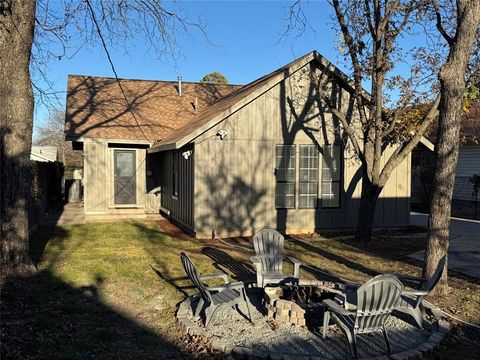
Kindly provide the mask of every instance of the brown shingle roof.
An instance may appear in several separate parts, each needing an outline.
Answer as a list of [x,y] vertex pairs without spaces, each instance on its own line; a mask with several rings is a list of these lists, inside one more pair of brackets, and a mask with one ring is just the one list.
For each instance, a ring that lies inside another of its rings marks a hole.
[[[171,136],[174,131],[184,126],[199,113],[221,98],[240,88],[240,85],[219,85],[182,82],[183,97],[178,95],[178,82],[119,79],[131,105],[135,118],[128,108],[115,78],[69,75],[67,86],[67,104],[65,124],[65,132],[67,140],[77,139],[81,137],[93,138],[147,140],[151,142]],[[136,124],[135,117],[141,128]]]

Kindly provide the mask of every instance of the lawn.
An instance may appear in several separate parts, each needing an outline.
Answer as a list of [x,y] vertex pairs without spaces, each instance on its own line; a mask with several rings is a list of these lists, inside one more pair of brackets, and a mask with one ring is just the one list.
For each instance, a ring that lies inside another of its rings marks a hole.
[[[42,228],[36,233],[31,243],[32,256],[39,272],[31,278],[2,282],[2,354],[2,358],[54,358],[188,358],[202,350],[203,342],[189,341],[175,325],[174,316],[177,304],[192,290],[183,288],[188,285],[179,258],[180,251],[187,251],[202,273],[225,271],[234,279],[253,279],[254,273],[248,259],[251,253],[242,248],[250,245],[246,239],[228,240],[237,248],[218,241],[204,241],[172,238],[163,232],[158,223],[151,222],[123,222]],[[420,275],[420,263],[407,259],[406,254],[424,247],[423,238],[396,232],[378,235],[368,247],[357,244],[348,236],[317,235],[296,236],[286,243],[286,251],[310,266],[300,271],[302,276],[313,278],[319,275],[320,270],[334,277],[340,277],[354,281],[363,281],[380,272],[389,272]],[[478,281],[449,273],[451,287],[449,297],[430,300],[450,312],[475,323],[480,323],[480,285]],[[463,358],[478,351],[478,332],[457,326],[440,352],[435,353],[436,358],[451,358],[455,355]],[[204,353],[203,357],[211,357],[212,353]]]

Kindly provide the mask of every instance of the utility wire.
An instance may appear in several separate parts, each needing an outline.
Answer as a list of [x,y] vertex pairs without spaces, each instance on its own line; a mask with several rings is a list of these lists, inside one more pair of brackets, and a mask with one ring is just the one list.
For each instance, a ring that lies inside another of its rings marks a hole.
[[120,89],[129,111],[132,115],[138,127],[147,141],[151,143],[152,142],[146,135],[138,121],[129,101],[124,90],[122,86],[116,70],[109,52],[101,32],[101,30],[96,18],[94,11],[90,2],[90,0],[86,0],[86,2],[92,17],[92,21],[94,22],[97,32],[101,41],[102,46],[115,77],[117,83]]

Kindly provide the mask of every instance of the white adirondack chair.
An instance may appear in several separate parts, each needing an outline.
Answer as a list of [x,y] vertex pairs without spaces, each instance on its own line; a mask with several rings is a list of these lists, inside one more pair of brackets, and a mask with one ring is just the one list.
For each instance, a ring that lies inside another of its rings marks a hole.
[[[300,261],[292,257],[284,255],[284,238],[278,231],[271,229],[263,229],[255,234],[253,237],[253,242],[256,255],[250,258],[256,268],[257,278],[257,287],[264,287],[269,284],[287,283],[289,282],[298,283],[299,274],[299,270],[301,263]],[[283,259],[287,259],[293,263],[294,267],[294,273],[290,275],[286,274],[283,274]]]

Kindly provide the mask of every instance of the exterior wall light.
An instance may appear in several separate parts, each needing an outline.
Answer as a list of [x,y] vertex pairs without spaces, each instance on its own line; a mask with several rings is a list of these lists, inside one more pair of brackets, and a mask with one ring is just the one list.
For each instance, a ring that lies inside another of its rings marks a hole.
[[220,137],[221,140],[223,140],[227,134],[227,131],[223,130],[219,130],[216,135]]
[[191,156],[192,152],[193,151],[190,150],[183,152],[182,155],[183,156],[185,160],[189,160],[187,159]]

